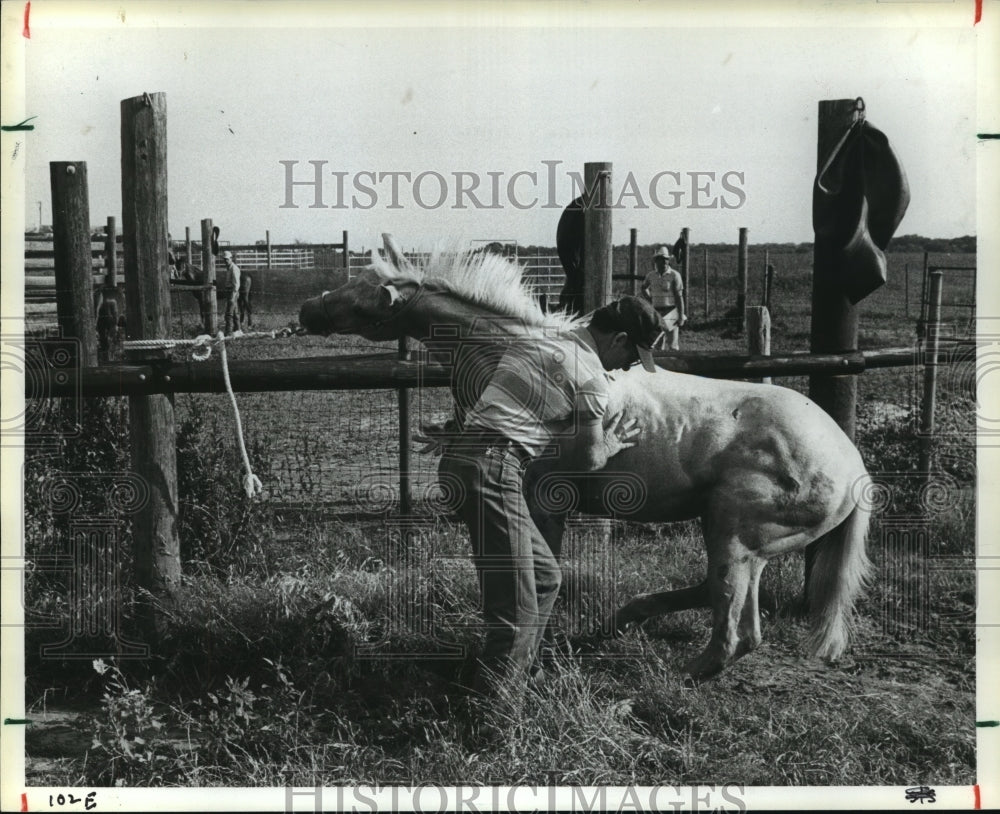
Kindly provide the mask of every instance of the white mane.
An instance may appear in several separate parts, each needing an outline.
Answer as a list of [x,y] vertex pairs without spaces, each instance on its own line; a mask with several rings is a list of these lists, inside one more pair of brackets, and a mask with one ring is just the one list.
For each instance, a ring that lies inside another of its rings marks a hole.
[[522,266],[506,258],[488,252],[450,251],[434,251],[422,268],[412,263],[402,269],[383,259],[378,252],[373,252],[372,265],[381,281],[392,284],[435,282],[459,296],[490,309],[523,321],[526,325],[555,330],[568,330],[584,324],[580,318],[560,311],[547,313],[541,309],[531,284],[522,278]]

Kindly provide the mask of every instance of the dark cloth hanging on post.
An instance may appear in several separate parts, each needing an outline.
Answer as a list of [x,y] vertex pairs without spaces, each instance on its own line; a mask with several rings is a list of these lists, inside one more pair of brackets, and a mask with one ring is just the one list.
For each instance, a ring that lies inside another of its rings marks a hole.
[[673,245],[672,252],[677,263],[682,268],[683,268],[687,253],[687,244],[682,234]]
[[566,281],[559,297],[559,307],[568,312],[582,314],[584,295],[583,259],[584,251],[584,222],[583,197],[577,197],[564,209],[557,226],[557,252],[566,276]]
[[906,212],[910,197],[905,174],[885,135],[862,118],[850,128],[824,163],[814,182],[813,197],[813,226],[817,242],[823,241],[837,256],[838,274],[845,294],[853,305],[887,282],[887,269],[884,251]]

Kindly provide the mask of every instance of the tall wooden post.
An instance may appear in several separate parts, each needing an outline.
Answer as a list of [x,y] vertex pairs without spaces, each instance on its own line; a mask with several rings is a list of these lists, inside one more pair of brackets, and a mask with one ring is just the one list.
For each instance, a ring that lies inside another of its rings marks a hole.
[[923,260],[921,286],[921,291],[920,314],[918,322],[917,331],[918,338],[924,338],[927,320],[928,320],[928,309],[929,293],[928,289],[929,281],[929,253],[925,251],[923,254]]
[[[836,259],[836,246],[831,245],[829,239],[817,235],[814,244],[814,260],[810,351],[814,353],[848,352],[857,349],[858,308],[850,303],[843,289],[840,278],[846,270],[841,269]],[[830,414],[852,440],[855,432],[856,376],[812,375],[809,384],[809,397]],[[818,170],[840,139],[858,116],[854,99],[819,102],[819,118],[817,164]]]
[[765,299],[767,295],[766,289],[767,285],[767,278],[769,263],[769,251],[765,249],[764,261],[761,280],[762,284],[761,304],[766,306]]
[[[768,309],[763,306],[751,306],[746,309],[748,352],[750,356],[762,355],[771,356],[771,324]],[[763,377],[760,381],[766,384],[771,384],[771,377]]]
[[689,304],[690,300],[689,293],[690,249],[690,244],[689,239],[690,235],[690,231],[688,227],[683,227],[681,231],[681,235],[684,246],[684,257],[680,272],[682,277],[683,289],[684,312],[687,317],[690,317]]
[[117,286],[118,269],[117,256],[117,224],[115,216],[108,216],[106,223],[105,254],[105,288],[113,291]]
[[[401,387],[398,391],[400,490],[400,515],[406,517],[412,513],[411,454],[411,450],[410,393],[409,388]],[[408,339],[403,335],[398,341],[398,351],[399,359],[405,361],[409,356]]]
[[50,162],[50,175],[53,216],[53,244],[56,291],[57,319],[63,337],[77,339],[76,366],[88,367],[97,365],[97,342],[93,296],[93,267],[91,246],[86,162]]
[[611,297],[612,253],[612,215],[610,191],[612,164],[608,162],[585,163],[584,184],[590,199],[584,205],[584,253],[583,264],[584,286],[584,312],[588,313],[608,303]]
[[703,248],[703,268],[704,270],[703,283],[704,314],[706,321],[709,316],[710,311],[709,300],[709,277],[708,256],[708,252],[707,248]]
[[765,269],[762,299],[762,305],[770,311],[774,271],[774,266],[768,262]]
[[919,462],[918,471],[923,475],[925,482],[930,482],[932,478],[933,450],[933,439],[935,424],[937,372],[941,325],[941,309],[943,272],[939,270],[930,271],[929,280],[928,313],[926,332],[923,392],[919,446]]
[[745,316],[747,285],[748,251],[748,227],[739,227],[739,244],[737,273],[738,279],[736,309],[737,307],[738,329],[741,333],[745,328]]
[[630,276],[630,293],[634,296],[638,296],[640,289],[640,282],[638,278],[638,259],[637,228],[630,228],[630,234],[629,255],[628,272]]
[[349,270],[349,254],[348,231],[343,229],[342,236],[343,262],[343,267],[345,270]]
[[909,278],[909,264],[907,261],[904,266],[904,289],[905,311],[905,316],[909,319],[910,313]]
[[185,260],[189,267],[193,266],[192,247],[191,230],[189,226],[185,226]]
[[[857,350],[858,309],[849,302],[839,279],[844,272],[837,263],[836,248],[829,239],[815,234],[814,249],[810,352],[815,353],[833,353]],[[834,418],[843,431],[853,440],[855,434],[856,376],[810,375],[809,395],[812,400]],[[817,173],[843,136],[860,115],[855,99],[821,100],[818,107]],[[815,554],[816,543],[811,543],[805,551],[805,571],[806,599],[808,599],[808,582]]]
[[216,279],[215,264],[215,258],[212,252],[212,239],[213,223],[211,218],[201,220],[203,284],[204,288],[201,293],[203,323],[205,332],[214,337],[218,331],[217,300],[215,290],[207,287],[214,284]]
[[[121,101],[122,197],[128,339],[143,340],[167,338],[171,318],[167,249],[168,214],[166,96],[162,93],[147,94]],[[138,584],[158,599],[172,599],[179,585],[181,574],[177,520],[178,506],[174,404],[172,395],[130,396],[129,403],[131,457],[133,470],[142,480],[149,495],[144,505],[134,518],[135,566]],[[165,618],[155,604],[144,606],[142,613],[147,634],[155,639],[165,630]],[[153,354],[143,350],[138,354],[148,360]]]

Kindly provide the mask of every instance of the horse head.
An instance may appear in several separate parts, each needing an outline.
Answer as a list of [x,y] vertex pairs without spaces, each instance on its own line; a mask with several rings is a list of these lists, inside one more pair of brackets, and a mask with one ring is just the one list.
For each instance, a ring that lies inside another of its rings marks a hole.
[[333,333],[358,335],[372,341],[383,341],[398,338],[403,332],[396,319],[406,305],[417,293],[420,287],[415,269],[396,244],[391,235],[383,235],[388,261],[375,257],[373,264],[365,268],[363,272],[340,287],[308,300],[301,306],[299,322],[309,333],[328,335]]

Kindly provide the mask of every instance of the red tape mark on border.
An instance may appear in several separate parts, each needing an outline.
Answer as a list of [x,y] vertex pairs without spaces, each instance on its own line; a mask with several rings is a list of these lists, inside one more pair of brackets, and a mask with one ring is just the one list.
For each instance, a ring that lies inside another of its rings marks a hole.
[[975,12],[974,25],[980,23],[982,16],[982,0],[976,0],[975,5]]
[[28,809],[27,797],[26,793],[21,793],[21,812],[26,812],[30,809]]
[[29,21],[30,15],[30,7],[31,5],[30,0],[25,4],[24,21],[22,35],[26,38],[31,38]]
[[981,799],[980,788],[979,784],[975,784],[973,788],[974,788],[974,810],[981,810]]

